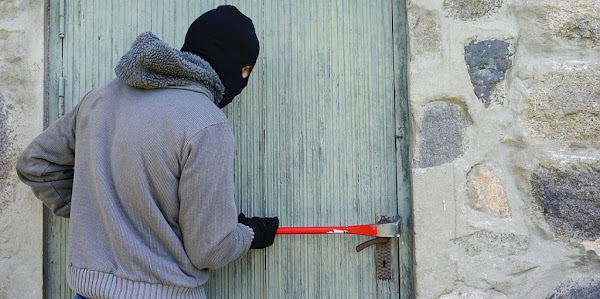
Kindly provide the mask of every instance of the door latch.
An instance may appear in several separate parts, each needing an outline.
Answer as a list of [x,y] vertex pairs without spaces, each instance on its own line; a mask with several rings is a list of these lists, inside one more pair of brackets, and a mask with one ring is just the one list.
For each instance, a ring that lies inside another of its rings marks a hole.
[[390,280],[392,276],[392,260],[391,247],[392,245],[391,238],[395,237],[399,237],[400,233],[399,226],[399,222],[400,218],[397,216],[391,219],[384,214],[377,223],[378,225],[387,224],[394,224],[392,225],[386,225],[382,227],[389,227],[390,231],[384,234],[386,236],[378,236],[377,238],[369,240],[360,244],[356,247],[356,251],[359,252],[370,246],[375,245],[376,247],[376,270],[377,278],[381,280]]

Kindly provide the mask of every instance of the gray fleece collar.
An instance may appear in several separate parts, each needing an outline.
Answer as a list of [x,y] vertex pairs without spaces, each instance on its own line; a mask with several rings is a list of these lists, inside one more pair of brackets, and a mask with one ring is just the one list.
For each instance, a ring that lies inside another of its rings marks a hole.
[[215,105],[221,101],[224,91],[224,87],[217,74],[207,61],[194,54],[177,50],[173,48],[161,40],[151,32],[146,32],[139,35],[134,42],[131,48],[120,60],[115,69],[116,76],[123,82],[131,86],[145,89],[164,88],[170,86],[182,86],[190,84],[199,83],[208,89],[213,94]]

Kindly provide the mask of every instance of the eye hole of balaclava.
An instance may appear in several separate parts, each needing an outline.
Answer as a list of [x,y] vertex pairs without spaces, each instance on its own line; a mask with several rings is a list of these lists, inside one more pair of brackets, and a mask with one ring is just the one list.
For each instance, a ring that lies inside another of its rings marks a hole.
[[231,102],[247,85],[248,78],[242,78],[241,71],[243,67],[255,65],[259,52],[259,43],[252,20],[240,12],[235,6],[224,5],[200,15],[190,26],[185,37],[185,42],[181,50],[193,53],[208,61],[216,72],[225,87],[223,98],[218,104],[221,109]]

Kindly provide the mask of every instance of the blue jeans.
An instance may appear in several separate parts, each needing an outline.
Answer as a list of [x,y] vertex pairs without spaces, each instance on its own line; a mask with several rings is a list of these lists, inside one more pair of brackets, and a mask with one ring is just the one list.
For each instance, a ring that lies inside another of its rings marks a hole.
[[83,296],[78,294],[77,293],[74,297],[74,299],[90,299],[88,298]]

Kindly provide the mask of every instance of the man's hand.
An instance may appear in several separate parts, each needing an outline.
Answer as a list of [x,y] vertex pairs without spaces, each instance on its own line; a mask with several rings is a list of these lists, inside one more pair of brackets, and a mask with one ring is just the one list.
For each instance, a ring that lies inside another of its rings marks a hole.
[[274,241],[277,229],[279,225],[279,221],[278,217],[267,218],[255,217],[250,218],[246,217],[242,212],[238,216],[238,222],[247,226],[251,228],[254,232],[254,238],[251,244],[250,249],[260,249],[268,247],[272,245]]

